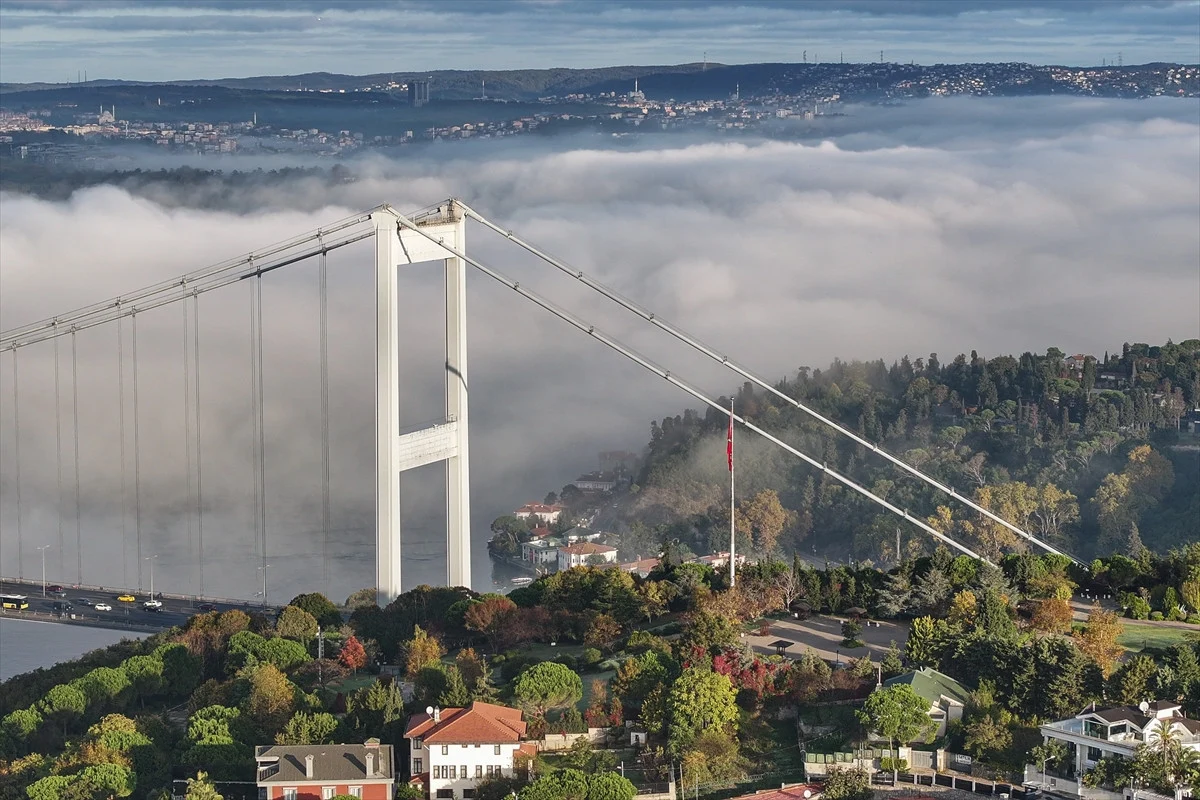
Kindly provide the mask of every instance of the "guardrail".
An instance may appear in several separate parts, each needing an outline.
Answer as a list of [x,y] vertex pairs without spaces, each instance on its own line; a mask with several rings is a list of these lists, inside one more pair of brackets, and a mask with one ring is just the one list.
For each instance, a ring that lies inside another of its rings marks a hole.
[[95,627],[116,630],[126,630],[147,633],[158,633],[171,628],[173,624],[152,625],[144,622],[132,621],[115,613],[111,616],[85,616],[81,614],[60,614],[30,609],[21,611],[5,609],[0,609],[0,617],[12,619],[78,625],[84,627]]
[[[276,605],[263,605],[247,599],[207,596],[198,596],[160,592],[155,592],[155,598],[188,601],[194,604],[210,603],[236,606],[240,608],[260,608],[278,612],[283,606]],[[116,595],[126,593],[134,595],[148,595],[147,591],[116,587],[108,587],[78,583],[61,583],[64,589],[71,591],[83,591],[108,593]],[[29,587],[33,590],[41,591],[42,583],[38,581],[0,576],[0,583],[16,584]]]

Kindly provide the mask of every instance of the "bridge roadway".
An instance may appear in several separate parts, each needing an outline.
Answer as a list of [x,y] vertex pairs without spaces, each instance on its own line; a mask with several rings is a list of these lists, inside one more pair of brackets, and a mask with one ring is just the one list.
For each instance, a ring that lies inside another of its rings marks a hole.
[[[142,604],[151,597],[148,592],[128,591],[128,595],[136,598],[134,602],[116,600],[118,596],[126,595],[127,589],[61,584],[65,597],[56,595],[49,590],[57,584],[48,583],[45,597],[41,581],[20,581],[10,578],[0,578],[0,594],[19,594],[27,596],[29,607],[26,611],[4,610],[2,616],[16,619],[27,618],[39,621],[102,627],[118,630],[134,630],[155,632],[184,624],[191,616],[213,610],[222,611],[233,609],[274,615],[279,608],[230,598],[202,598],[158,592],[154,595],[163,604],[159,610],[146,609]],[[69,603],[72,607],[68,610],[58,611],[54,603]],[[112,611],[99,611],[94,608],[100,602],[112,607]]]

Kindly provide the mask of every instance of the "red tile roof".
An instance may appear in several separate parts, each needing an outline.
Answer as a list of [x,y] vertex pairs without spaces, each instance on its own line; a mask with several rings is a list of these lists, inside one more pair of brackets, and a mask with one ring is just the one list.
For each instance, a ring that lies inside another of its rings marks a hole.
[[551,535],[552,531],[548,528],[543,526],[532,528],[531,537],[538,539]]
[[560,548],[560,551],[575,555],[590,555],[611,552],[615,552],[616,548],[610,546],[597,544],[589,542],[580,542]]
[[820,796],[822,788],[819,784],[795,784],[783,786],[779,789],[760,790],[755,793],[732,798],[736,800],[814,800]]
[[563,506],[558,504],[550,505],[538,503],[531,503],[524,506],[513,513],[546,514],[550,514],[563,511]]
[[527,725],[522,719],[522,711],[508,707],[475,701],[467,708],[446,708],[440,710],[440,719],[436,724],[429,715],[423,712],[411,716],[404,736],[408,738],[420,737],[427,743],[474,743],[483,744],[519,742],[525,734]]

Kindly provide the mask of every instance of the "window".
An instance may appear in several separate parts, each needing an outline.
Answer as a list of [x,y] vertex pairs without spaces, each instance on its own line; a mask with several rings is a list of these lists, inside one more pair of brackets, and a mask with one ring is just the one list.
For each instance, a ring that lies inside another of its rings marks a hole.
[[494,774],[493,772],[494,768],[493,765],[487,765],[486,770],[486,775],[488,778],[492,778]]
[[349,786],[348,794],[354,797],[362,799],[362,786]]
[[328,787],[322,787],[322,800],[331,800],[336,793],[336,787]]
[[465,763],[461,767],[461,777],[465,779],[469,777],[468,767]]
[[478,749],[479,748],[482,746],[478,743],[474,745],[474,748]]
[[412,766],[412,772],[414,776],[423,773],[423,760],[419,758],[416,759],[413,759]]
[[1102,757],[1102,751],[1098,748],[1089,746],[1087,749],[1086,760],[1094,762],[1098,762]]
[[448,779],[457,779],[457,770],[455,765],[449,765],[448,769],[449,773],[448,775]]
[[483,765],[478,765],[478,763],[475,767],[475,778],[477,779],[483,777]]
[[293,787],[291,788],[283,788],[283,800],[297,800],[297,789]]
[[421,739],[417,738],[412,740],[412,746],[413,750],[422,750],[422,743]]
[[452,789],[438,789],[436,792],[436,797],[440,799],[448,799],[452,800],[454,796],[454,793]]
[[463,790],[463,798],[474,798],[476,795],[476,790],[473,788],[468,788]]
[[448,745],[442,745],[441,750],[441,754],[444,755],[448,755]]
[[501,745],[497,744],[498,745],[494,745],[494,754],[497,755],[501,755]]
[[461,745],[462,749],[467,749],[469,745],[467,744],[463,744]]

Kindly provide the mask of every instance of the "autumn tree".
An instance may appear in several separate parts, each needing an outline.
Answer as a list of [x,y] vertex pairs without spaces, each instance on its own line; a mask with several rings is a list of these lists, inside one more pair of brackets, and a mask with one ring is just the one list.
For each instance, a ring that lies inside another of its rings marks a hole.
[[621,634],[621,627],[614,618],[606,614],[599,614],[594,617],[585,634],[584,642],[587,646],[596,648],[607,654],[612,651],[612,647]]
[[467,647],[460,651],[455,658],[455,663],[466,685],[473,687],[486,674],[490,674],[490,669],[484,659],[472,648]]
[[488,594],[469,606],[464,616],[464,624],[467,629],[481,633],[486,637],[493,652],[497,651],[507,635],[517,608],[516,604],[508,598],[500,595]]
[[750,537],[757,551],[769,555],[777,549],[779,537],[792,521],[792,514],[782,506],[775,490],[764,490],[737,504],[735,519],[737,530]]
[[669,746],[673,753],[679,754],[689,747],[704,730],[711,730],[731,734],[735,732],[739,715],[736,703],[736,690],[727,676],[708,670],[693,668],[684,670],[679,679],[671,685],[667,698],[668,736]]
[[403,649],[406,656],[406,677],[410,680],[415,680],[420,671],[426,667],[439,661],[441,657],[445,654],[445,650],[436,636],[429,635],[419,626],[415,626],[412,638],[403,645]]
[[338,655],[338,662],[356,674],[357,670],[366,664],[366,653],[363,646],[355,635],[351,635],[344,642]]
[[1031,625],[1034,630],[1049,634],[1059,634],[1068,632],[1072,629],[1073,614],[1069,601],[1058,598],[1049,598],[1039,602],[1032,615]]
[[250,692],[246,704],[246,711],[263,732],[273,732],[279,729],[293,713],[295,701],[295,691],[293,686],[284,674],[272,664],[262,664],[256,668],[250,678]]
[[317,619],[310,613],[294,605],[288,605],[281,611],[276,622],[276,631],[281,637],[298,641],[306,644],[317,636],[318,628]]
[[1117,641],[1124,628],[1117,615],[1113,612],[1094,607],[1088,618],[1083,630],[1074,634],[1075,643],[1083,652],[1094,659],[1100,666],[1105,678],[1110,675],[1125,649]]

